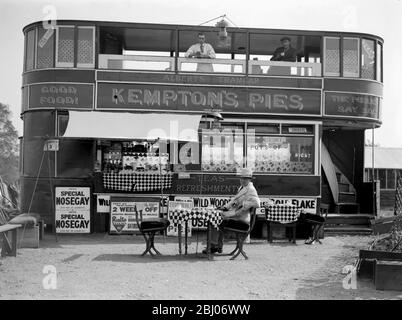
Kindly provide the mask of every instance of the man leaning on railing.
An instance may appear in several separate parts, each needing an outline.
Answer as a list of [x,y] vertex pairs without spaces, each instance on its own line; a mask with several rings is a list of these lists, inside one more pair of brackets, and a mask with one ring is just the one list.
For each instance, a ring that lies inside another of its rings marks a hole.
[[[198,37],[199,43],[197,43],[191,46],[187,51],[185,55],[185,57],[191,58],[206,59],[215,59],[216,55],[214,50],[212,46],[208,43],[205,42],[205,34],[199,32]],[[213,67],[211,63],[198,63],[197,66],[197,72],[213,72]]]

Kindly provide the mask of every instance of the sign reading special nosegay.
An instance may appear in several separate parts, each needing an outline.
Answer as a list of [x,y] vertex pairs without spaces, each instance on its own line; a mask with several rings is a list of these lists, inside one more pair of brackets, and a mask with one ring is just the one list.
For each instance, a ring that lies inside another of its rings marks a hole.
[[238,87],[234,88],[226,87],[210,87],[167,85],[134,84],[120,83],[98,83],[97,98],[97,109],[130,109],[153,110],[176,110],[195,111],[199,112],[208,108],[218,107],[225,112],[247,112],[275,114],[308,114],[319,115],[321,108],[321,95],[320,90],[306,90],[292,89],[254,88]]
[[90,207],[91,209],[90,191],[90,187],[55,187],[55,219],[56,233],[90,233]]
[[93,85],[89,84],[79,84],[57,83],[48,83],[44,84],[34,84],[29,87],[29,109],[44,108],[82,108],[87,109],[93,107]]
[[374,119],[379,119],[380,109],[380,98],[375,96],[363,95],[359,94],[343,93],[325,92],[325,115],[341,116],[348,117],[362,117]]
[[135,213],[137,211],[140,219],[141,213],[144,220],[148,218],[159,218],[159,208],[160,202],[159,198],[133,198],[115,197],[111,197],[110,204],[110,234],[131,234],[139,230],[138,229]]

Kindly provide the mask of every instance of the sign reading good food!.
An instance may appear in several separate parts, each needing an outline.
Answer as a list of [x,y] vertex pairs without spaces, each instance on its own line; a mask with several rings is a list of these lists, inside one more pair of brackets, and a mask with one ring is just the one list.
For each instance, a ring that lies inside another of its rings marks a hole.
[[34,84],[29,86],[29,109],[42,108],[93,108],[93,85],[89,84],[80,84],[58,83],[48,83],[44,84]]
[[159,218],[159,211],[160,199],[148,198],[133,198],[111,197],[110,204],[111,213],[110,216],[110,233],[114,233],[121,234],[126,233],[131,234],[139,230],[136,220],[136,211],[140,220],[141,214],[143,219],[152,218]]
[[90,209],[91,205],[90,196],[90,187],[55,187],[55,219],[56,233],[90,233]]

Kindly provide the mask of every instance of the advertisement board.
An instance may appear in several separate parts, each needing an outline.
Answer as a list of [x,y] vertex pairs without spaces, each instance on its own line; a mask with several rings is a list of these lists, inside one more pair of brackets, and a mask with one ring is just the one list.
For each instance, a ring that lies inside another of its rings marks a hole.
[[90,233],[90,210],[91,206],[90,187],[55,187],[55,221],[56,233]]
[[138,212],[138,217],[142,216],[144,220],[148,218],[158,218],[160,210],[160,198],[155,198],[115,197],[111,197],[110,202],[110,234],[132,234],[135,232],[139,231],[135,213]]

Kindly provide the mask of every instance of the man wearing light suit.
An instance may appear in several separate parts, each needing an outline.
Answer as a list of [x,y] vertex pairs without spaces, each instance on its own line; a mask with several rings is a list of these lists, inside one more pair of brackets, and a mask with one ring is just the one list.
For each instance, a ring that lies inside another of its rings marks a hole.
[[[240,187],[237,194],[222,208],[224,219],[219,227],[241,224],[248,228],[250,221],[250,208],[258,208],[260,205],[260,200],[256,190],[251,180],[253,179],[251,170],[247,168],[243,168],[240,173]],[[223,245],[223,231],[212,230],[211,237],[211,252],[214,253],[218,252],[221,253]],[[205,249],[203,252],[208,253]]]

